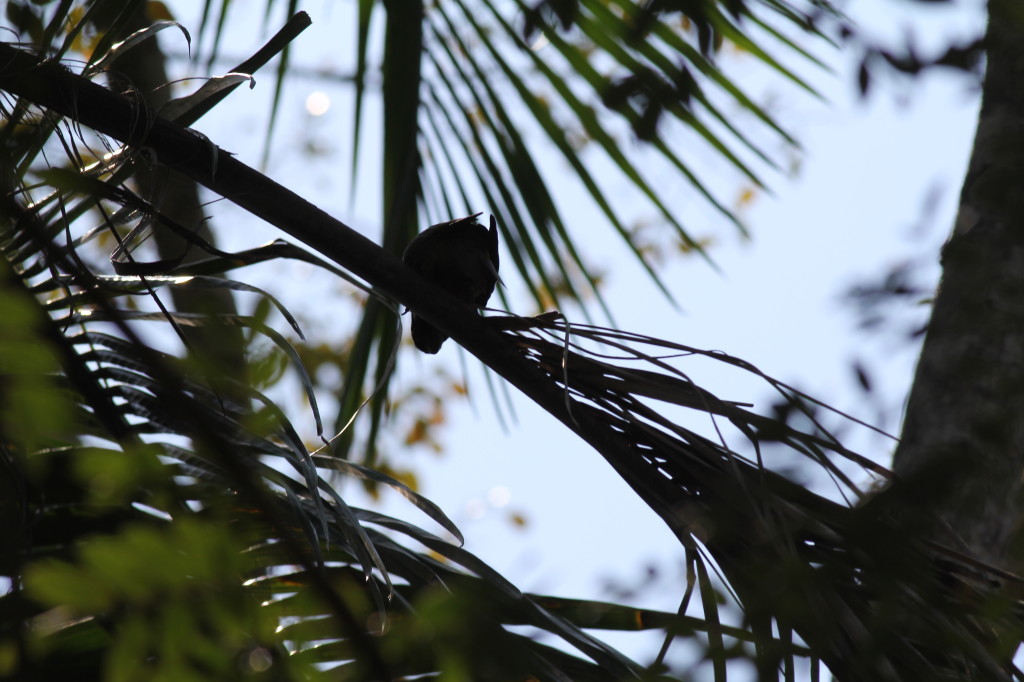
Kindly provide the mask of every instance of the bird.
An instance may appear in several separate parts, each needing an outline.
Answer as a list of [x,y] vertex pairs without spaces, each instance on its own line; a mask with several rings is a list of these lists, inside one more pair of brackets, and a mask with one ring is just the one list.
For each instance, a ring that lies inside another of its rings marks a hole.
[[[497,225],[495,217],[491,215],[489,230],[477,221],[478,214],[433,225],[417,235],[409,244],[403,254],[403,261],[423,277],[459,299],[476,307],[484,307],[499,281],[498,272],[499,263]],[[436,354],[449,336],[413,312],[411,326],[412,339],[417,349],[428,354]]]

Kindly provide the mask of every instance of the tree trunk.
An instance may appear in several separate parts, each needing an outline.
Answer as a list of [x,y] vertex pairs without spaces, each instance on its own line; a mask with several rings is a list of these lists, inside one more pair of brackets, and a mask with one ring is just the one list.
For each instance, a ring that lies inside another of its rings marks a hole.
[[987,64],[979,122],[955,226],[942,254],[943,273],[907,407],[902,438],[894,457],[894,468],[905,484],[912,510],[937,517],[941,524],[932,527],[936,539],[1009,570],[1021,569],[1019,541],[1022,515],[1021,480],[1024,469],[1024,187],[1024,7],[1016,0],[990,0],[986,44]]

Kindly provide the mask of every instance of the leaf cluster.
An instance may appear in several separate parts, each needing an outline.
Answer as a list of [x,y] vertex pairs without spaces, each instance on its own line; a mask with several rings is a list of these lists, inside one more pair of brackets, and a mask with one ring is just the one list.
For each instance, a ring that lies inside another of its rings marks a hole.
[[[1,567],[9,590],[0,600],[0,673],[20,679],[317,679],[333,668],[332,679],[386,679],[458,669],[480,679],[541,678],[617,679],[641,674],[642,668],[584,632],[581,625],[633,629],[644,613],[629,608],[526,596],[457,543],[462,535],[438,507],[383,473],[309,448],[284,412],[246,381],[187,352],[190,328],[245,328],[244,343],[264,337],[296,361],[299,353],[259,317],[173,311],[163,300],[173,288],[224,289],[262,297],[294,327],[293,317],[270,294],[219,274],[257,262],[296,257],[338,270],[282,241],[244,252],[221,252],[138,196],[130,177],[148,161],[143,148],[95,135],[72,117],[89,109],[89,97],[71,100],[68,119],[11,90],[25,95],[67,92],[54,79],[99,78],[103,72],[87,64],[78,75],[63,67],[24,74],[35,56],[4,46],[4,168],[0,276],[0,416],[4,536]],[[327,479],[372,481],[395,490],[444,529],[446,536],[350,504]],[[172,230],[206,258],[144,260],[146,233]],[[222,90],[205,88],[177,110],[179,122],[208,104]],[[571,650],[552,648],[510,628],[513,624],[551,633]],[[121,97],[133,115],[127,130],[137,129],[152,112]],[[148,29],[111,48],[130,46],[154,33]]]

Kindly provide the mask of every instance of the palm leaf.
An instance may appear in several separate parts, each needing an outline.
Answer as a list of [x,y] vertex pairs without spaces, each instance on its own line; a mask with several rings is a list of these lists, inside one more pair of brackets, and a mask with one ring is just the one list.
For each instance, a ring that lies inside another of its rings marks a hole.
[[[160,291],[180,287],[220,288],[263,296],[255,287],[203,273],[287,256],[320,262],[281,242],[236,254],[220,252],[194,237],[193,247],[209,250],[209,258],[184,265],[173,262],[136,262],[126,239],[105,264],[96,260],[96,243],[105,232],[131,232],[146,224],[162,230],[172,223],[119,183],[71,180],[68,172],[28,169],[55,181],[43,200],[28,209],[17,200],[28,191],[22,181],[4,193],[0,298],[20,301],[34,320],[22,328],[27,343],[53,348],[55,361],[29,375],[52,386],[40,400],[40,416],[67,402],[66,437],[55,432],[43,446],[8,428],[0,441],[7,480],[32,494],[3,498],[4,519],[18,520],[9,530],[26,543],[0,564],[16,588],[0,599],[4,626],[62,607],[31,635],[47,654],[18,661],[25,673],[95,676],[103,665],[123,675],[155,676],[175,670],[219,680],[226,661],[259,660],[287,671],[281,675],[316,675],[306,663],[350,661],[343,668],[354,678],[434,674],[446,663],[447,637],[405,640],[400,627],[388,636],[403,655],[390,658],[363,630],[364,619],[385,611],[387,622],[416,624],[425,605],[464,610],[484,597],[502,608],[466,611],[458,626],[464,632],[486,633],[487,651],[503,651],[501,659],[541,679],[616,679],[639,675],[641,667],[581,630],[583,626],[623,627],[633,612],[577,624],[589,604],[526,596],[472,554],[412,524],[352,506],[323,478],[329,471],[392,486],[456,538],[460,533],[440,509],[387,476],[363,466],[309,453],[283,410],[255,389],[151,347],[139,337],[139,323],[190,326],[225,322],[214,317],[139,308]],[[220,632],[227,626],[241,633],[200,664],[180,651],[208,651],[188,633]],[[557,636],[574,654],[553,649],[506,629],[525,624]],[[40,82],[17,68],[0,71],[2,87],[37,91]],[[75,100],[75,110],[89,119],[89,84],[58,67],[46,73],[70,78],[84,98]],[[229,322],[247,325],[290,352],[281,334],[257,320],[238,317]],[[89,202],[111,205],[113,210],[81,212],[73,222],[58,207]],[[467,663],[483,677],[494,672],[494,661],[467,651]],[[158,612],[181,619],[184,629],[165,629],[150,607],[156,599],[165,605]],[[0,343],[4,368],[10,367],[22,348]],[[281,596],[261,605],[268,585],[281,585]],[[649,613],[644,617],[662,627],[672,616]],[[412,540],[446,563],[404,545]],[[143,568],[153,559],[163,562],[158,571]],[[267,295],[290,325],[291,315]],[[133,105],[110,92],[117,107]],[[32,541],[24,523],[32,517]],[[163,343],[176,339],[169,329]]]
[[[655,185],[610,130],[650,128],[652,109],[636,103],[637,97],[613,104],[608,92],[630,78],[661,85],[657,115],[689,129],[751,182],[766,186],[760,168],[777,169],[777,164],[747,129],[722,112],[734,104],[760,124],[757,133],[792,146],[794,139],[718,67],[711,49],[701,49],[679,29],[680,11],[644,13],[631,3],[572,2],[566,26],[555,26],[524,2],[515,3],[516,16],[489,0],[461,1],[423,7],[383,3],[386,19],[381,90],[385,112],[383,245],[398,254],[419,227],[486,208],[501,216],[501,231],[513,265],[539,308],[593,299],[608,319],[613,319],[579,248],[583,235],[549,192],[550,171],[537,162],[549,148],[566,162],[598,210],[668,300],[673,300],[620,211],[608,200],[607,183],[592,176],[577,139],[583,138],[601,153],[688,249],[704,254],[702,246]],[[823,35],[808,13],[789,2],[731,3],[731,15],[704,1],[684,4],[700,11],[693,18],[709,36],[727,39],[803,90],[811,91],[806,82],[761,44],[770,43],[802,63],[820,67],[820,60],[773,28],[770,19],[796,25],[810,36]],[[353,424],[335,451],[346,457],[360,430],[362,442],[374,443],[380,428],[389,362],[397,341],[376,304],[369,303],[356,336],[335,425]],[[703,179],[695,161],[685,157],[667,137],[648,130],[641,136],[697,194],[741,231],[743,225]],[[356,164],[362,130],[361,115],[370,56],[368,35],[375,5],[364,1],[358,7],[352,167]],[[515,25],[523,18],[550,43],[541,57]],[[354,412],[372,395],[364,418],[353,423]],[[397,193],[399,163],[412,164]],[[393,218],[405,212],[428,219],[406,223]],[[594,64],[614,63],[613,75],[600,74]],[[515,111],[526,111],[531,123],[511,119]],[[553,93],[550,99],[538,95],[542,88]],[[827,17],[828,5],[813,10]]]

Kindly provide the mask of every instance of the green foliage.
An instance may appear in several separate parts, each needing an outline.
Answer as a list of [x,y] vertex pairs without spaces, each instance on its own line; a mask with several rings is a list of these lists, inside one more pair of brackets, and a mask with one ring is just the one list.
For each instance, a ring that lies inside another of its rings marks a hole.
[[258,679],[252,666],[265,657],[269,668],[275,623],[264,616],[242,584],[246,558],[237,533],[226,527],[185,517],[170,524],[127,524],[114,535],[84,538],[77,548],[74,562],[47,560],[30,565],[24,575],[26,594],[42,606],[57,609],[71,619],[102,618],[111,613],[122,612],[105,664],[104,679],[120,681],[140,680]]
[[[55,379],[59,366],[56,347],[40,340],[40,327],[44,318],[34,301],[20,292],[0,288],[0,356],[6,359],[5,366],[11,368],[5,371],[0,398],[0,433],[9,434],[12,439],[26,444],[27,448],[34,450],[76,433],[72,420],[73,407]],[[3,274],[9,275],[6,264],[0,264],[4,269]]]

